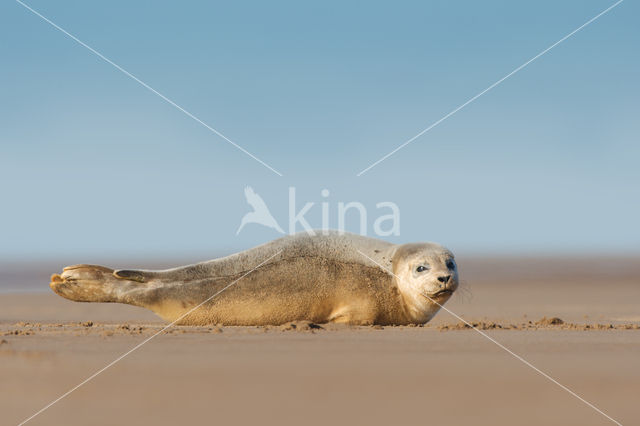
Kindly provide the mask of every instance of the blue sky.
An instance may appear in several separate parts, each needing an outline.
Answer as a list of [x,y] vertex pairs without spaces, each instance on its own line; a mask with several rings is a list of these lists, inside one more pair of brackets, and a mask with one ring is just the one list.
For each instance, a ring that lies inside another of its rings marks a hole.
[[436,240],[461,253],[636,253],[640,251],[640,145],[640,53],[639,5],[628,0],[361,177],[355,174],[615,2],[601,1],[535,2],[475,1],[399,2],[98,2],[33,0],[28,4],[284,174],[277,176],[13,1],[0,3],[0,194],[0,256],[6,259],[76,256],[79,261],[99,261],[98,257],[199,256],[249,247],[277,237],[278,233],[252,224],[235,236],[241,217],[249,210],[242,189],[249,184],[266,200],[275,217],[286,227],[288,187],[296,186],[298,200],[316,202],[308,221],[319,228],[320,190],[330,189],[330,212],[335,220],[338,201],[361,201],[370,210],[369,230],[379,201],[394,201],[401,209],[401,234],[393,242]]

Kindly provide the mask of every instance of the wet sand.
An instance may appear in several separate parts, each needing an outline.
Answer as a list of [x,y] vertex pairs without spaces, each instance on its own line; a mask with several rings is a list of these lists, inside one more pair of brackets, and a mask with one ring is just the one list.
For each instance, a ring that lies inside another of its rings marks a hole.
[[[175,327],[158,336],[27,424],[85,425],[207,423],[236,424],[362,424],[537,425],[542,424],[600,425],[613,423],[444,311],[425,327],[342,327],[301,323],[275,327]],[[640,361],[640,259],[463,259],[459,261],[465,285],[446,306],[625,425],[639,423]],[[142,309],[123,305],[74,303],[49,293],[13,293],[0,293],[0,414],[3,424],[17,424],[163,327],[164,323],[153,314]],[[20,288],[20,273],[13,273],[9,286]],[[33,277],[58,271],[34,269],[30,272]]]

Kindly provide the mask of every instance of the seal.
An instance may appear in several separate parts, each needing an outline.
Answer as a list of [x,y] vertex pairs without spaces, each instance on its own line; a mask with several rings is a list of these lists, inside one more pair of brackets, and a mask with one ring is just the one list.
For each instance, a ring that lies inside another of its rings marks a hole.
[[55,293],[70,300],[85,302],[116,302],[147,308],[166,320],[182,325],[276,325],[292,321],[305,320],[317,323],[345,323],[357,325],[394,325],[423,324],[430,320],[458,287],[458,273],[453,253],[436,243],[418,243],[398,245],[367,237],[333,231],[313,236],[303,233],[284,237],[239,253],[205,262],[166,270],[118,270],[96,265],[75,265],[64,268],[63,272],[52,276],[50,286]]

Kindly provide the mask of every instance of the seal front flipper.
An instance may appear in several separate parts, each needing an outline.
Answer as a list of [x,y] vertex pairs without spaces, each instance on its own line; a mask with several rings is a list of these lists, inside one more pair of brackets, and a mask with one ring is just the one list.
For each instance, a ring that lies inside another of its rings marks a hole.
[[124,279],[141,283],[145,283],[151,278],[149,273],[144,271],[136,270],[117,270],[112,273],[117,278]]

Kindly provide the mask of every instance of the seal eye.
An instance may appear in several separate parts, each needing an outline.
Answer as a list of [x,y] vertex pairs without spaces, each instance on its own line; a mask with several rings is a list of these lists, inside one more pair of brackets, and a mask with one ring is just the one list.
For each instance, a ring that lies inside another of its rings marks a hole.
[[454,261],[452,260],[448,260],[446,263],[447,268],[451,270],[454,270],[456,266]]
[[421,265],[416,268],[416,272],[423,272],[429,269],[427,268],[429,267],[423,266],[425,265]]

